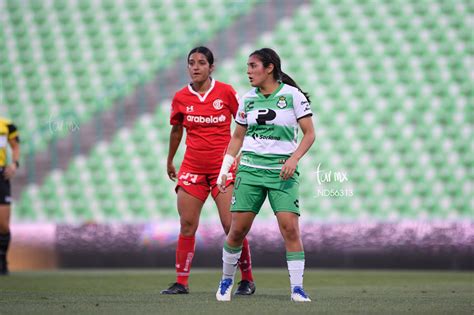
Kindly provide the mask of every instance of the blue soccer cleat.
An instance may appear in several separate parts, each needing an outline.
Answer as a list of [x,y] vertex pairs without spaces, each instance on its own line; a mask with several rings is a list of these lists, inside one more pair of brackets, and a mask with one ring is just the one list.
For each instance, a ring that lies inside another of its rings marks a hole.
[[233,284],[233,280],[229,278],[225,279],[222,279],[220,283],[219,287],[216,293],[216,297],[218,301],[230,301],[231,299],[231,295]]
[[298,302],[311,302],[311,300],[308,295],[304,292],[303,288],[299,286],[295,286],[291,295],[291,301]]

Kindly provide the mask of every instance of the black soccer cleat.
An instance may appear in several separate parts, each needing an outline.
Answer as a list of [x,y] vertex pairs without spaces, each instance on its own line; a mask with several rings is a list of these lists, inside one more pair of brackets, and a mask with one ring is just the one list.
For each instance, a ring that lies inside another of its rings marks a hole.
[[188,294],[189,292],[189,287],[176,282],[177,283],[173,283],[168,289],[164,290],[163,289],[160,293],[165,295],[172,294]]
[[234,294],[237,295],[251,295],[255,293],[256,288],[255,283],[247,280],[243,280],[238,283],[238,285],[239,285],[237,289]]

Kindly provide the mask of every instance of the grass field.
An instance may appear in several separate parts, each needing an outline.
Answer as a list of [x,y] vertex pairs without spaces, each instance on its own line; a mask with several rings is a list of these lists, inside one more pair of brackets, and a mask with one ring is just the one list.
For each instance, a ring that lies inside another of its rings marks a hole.
[[295,304],[289,301],[289,283],[287,271],[278,269],[258,269],[254,271],[257,288],[256,295],[249,297],[237,297],[227,303],[215,301],[215,294],[221,270],[193,269],[190,284],[191,291],[190,295],[170,296],[163,296],[158,293],[174,280],[174,270],[107,270],[79,271],[23,272],[13,273],[9,276],[0,278],[0,314],[52,314],[56,313],[105,314],[301,314],[474,314],[474,272],[372,271],[338,270],[307,270],[305,274],[305,290],[313,299],[312,303]]

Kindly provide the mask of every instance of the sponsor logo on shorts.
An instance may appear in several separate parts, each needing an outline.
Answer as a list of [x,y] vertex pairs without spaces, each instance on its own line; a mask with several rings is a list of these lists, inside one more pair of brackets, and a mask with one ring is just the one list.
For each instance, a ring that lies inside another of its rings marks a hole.
[[299,207],[299,201],[297,198],[294,202],[294,204],[298,209]]
[[223,101],[220,99],[216,99],[213,103],[213,107],[217,110],[221,110],[223,107]]
[[233,195],[231,200],[231,204],[234,205],[236,203],[236,199],[235,195]]
[[217,116],[201,116],[187,115],[187,121],[192,122],[198,123],[213,124],[221,123],[226,121],[226,116],[222,114],[223,115]]

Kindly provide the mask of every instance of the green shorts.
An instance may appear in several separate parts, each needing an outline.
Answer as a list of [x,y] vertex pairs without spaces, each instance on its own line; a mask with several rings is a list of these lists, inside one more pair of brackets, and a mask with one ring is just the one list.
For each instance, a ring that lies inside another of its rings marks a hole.
[[292,178],[283,181],[279,176],[281,170],[275,170],[261,169],[240,165],[237,172],[233,191],[231,210],[233,212],[246,212],[250,211],[258,214],[265,199],[268,194],[270,204],[274,212],[293,212],[299,215],[299,173],[296,171]]

